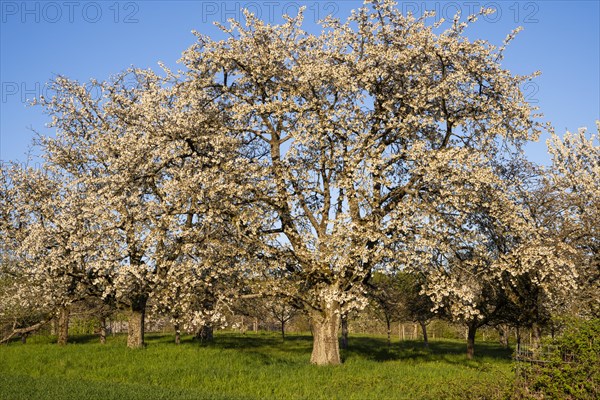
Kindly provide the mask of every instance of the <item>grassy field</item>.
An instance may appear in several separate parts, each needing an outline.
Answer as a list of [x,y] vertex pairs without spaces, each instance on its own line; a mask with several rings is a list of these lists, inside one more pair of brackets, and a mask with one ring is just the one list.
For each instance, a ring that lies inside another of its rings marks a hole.
[[478,344],[476,360],[466,361],[464,341],[433,341],[430,350],[424,350],[419,342],[395,342],[389,350],[384,339],[364,336],[351,337],[349,350],[343,352],[344,365],[333,367],[310,366],[311,337],[307,335],[292,335],[283,342],[279,336],[269,333],[252,333],[242,334],[217,332],[214,343],[202,345],[186,337],[178,347],[170,336],[148,335],[146,349],[132,350],[125,348],[125,336],[110,337],[106,345],[100,345],[95,337],[75,337],[65,348],[54,345],[49,337],[31,337],[25,345],[15,342],[0,347],[0,400],[65,399],[145,399],[220,399],[464,399],[495,398],[503,391],[511,377],[510,352],[490,343]]

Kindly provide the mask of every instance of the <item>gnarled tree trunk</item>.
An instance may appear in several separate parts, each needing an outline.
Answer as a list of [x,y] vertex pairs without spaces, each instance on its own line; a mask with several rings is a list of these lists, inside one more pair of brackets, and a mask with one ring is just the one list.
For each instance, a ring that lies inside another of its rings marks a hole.
[[68,306],[60,308],[58,312],[57,323],[57,344],[61,345],[66,345],[68,340],[69,324],[70,310]]
[[53,319],[48,320],[44,320],[28,327],[24,328],[13,328],[11,332],[7,335],[3,337],[0,337],[0,344],[6,343],[10,341],[15,335],[28,335],[33,332],[34,332],[46,324]]
[[467,337],[467,358],[469,359],[473,359],[474,355],[475,347],[475,339],[477,328],[477,324],[476,322],[472,322],[468,324]]
[[310,360],[312,364],[321,365],[337,365],[341,363],[339,348],[338,335],[340,322],[339,303],[322,311],[315,310],[310,312],[311,325],[313,333],[313,348]]
[[145,318],[145,312],[147,297],[139,297],[133,300],[129,311],[128,322],[128,330],[127,347],[132,348],[140,348],[144,346]]

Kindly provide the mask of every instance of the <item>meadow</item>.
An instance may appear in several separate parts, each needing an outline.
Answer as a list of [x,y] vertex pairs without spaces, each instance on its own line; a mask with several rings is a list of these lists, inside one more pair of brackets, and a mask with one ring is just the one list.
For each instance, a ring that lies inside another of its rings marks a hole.
[[153,334],[147,335],[147,347],[137,350],[126,349],[126,336],[110,336],[104,346],[93,336],[74,336],[66,347],[54,345],[52,336],[32,336],[25,345],[16,341],[0,347],[0,400],[116,399],[144,400],[161,399],[240,399],[475,399],[500,398],[512,377],[511,352],[493,343],[478,343],[476,359],[466,360],[464,341],[438,340],[432,341],[429,349],[424,349],[420,341],[395,341],[389,349],[385,338],[370,336],[351,336],[349,349],[341,351],[344,362],[341,366],[319,367],[309,364],[312,341],[310,335],[291,335],[284,341],[276,334],[266,332],[250,333],[216,332],[214,342],[203,344],[184,336],[181,345],[174,344],[172,336]]

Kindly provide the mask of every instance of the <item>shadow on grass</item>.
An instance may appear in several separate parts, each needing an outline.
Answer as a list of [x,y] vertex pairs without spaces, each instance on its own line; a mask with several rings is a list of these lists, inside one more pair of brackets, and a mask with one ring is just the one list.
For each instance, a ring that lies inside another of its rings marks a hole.
[[466,343],[461,341],[431,341],[428,348],[424,347],[423,342],[417,341],[405,341],[388,346],[386,339],[364,337],[350,338],[349,348],[343,351],[343,358],[347,359],[355,357],[367,359],[380,362],[408,360],[417,361],[440,361],[455,364],[476,366],[478,362],[485,358],[490,358],[496,360],[511,360],[511,349],[505,349],[493,343],[476,343],[475,360],[466,360]]
[[[342,357],[344,361],[354,358],[366,359],[378,362],[399,361],[428,362],[436,361],[456,365],[469,366],[475,368],[481,368],[481,362],[487,359],[510,361],[512,353],[510,349],[505,349],[494,343],[486,342],[476,343],[475,360],[467,360],[466,355],[466,342],[458,340],[439,340],[431,341],[428,348],[423,347],[423,341],[408,341],[396,342],[388,347],[386,338],[380,338],[363,336],[351,337],[348,349],[342,351]],[[242,334],[231,332],[217,332],[213,341],[207,342],[199,342],[191,336],[182,337],[181,345],[192,346],[199,346],[217,349],[230,350],[239,350],[257,357],[263,364],[284,363],[293,362],[286,355],[292,354],[298,356],[305,355],[309,357],[312,347],[312,336],[308,334],[291,334],[286,336],[285,340],[276,334],[264,332]],[[148,345],[170,343],[175,346],[173,336],[167,335],[149,335]]]
[[[278,349],[284,351],[292,351],[304,352],[312,348],[312,337],[309,335],[292,335],[286,336],[285,341],[279,336],[266,333],[250,333],[245,335],[226,333],[221,333],[215,336],[215,340],[202,344],[207,346],[225,349],[264,349],[265,347],[273,349]],[[199,342],[191,340],[198,344]]]
[[[503,360],[511,361],[511,350],[489,342],[476,343],[475,360],[466,360],[466,342],[458,340],[435,340],[430,342],[429,348],[424,348],[422,341],[409,341],[395,342],[389,347],[385,338],[362,336],[350,336],[348,349],[342,351],[342,360],[363,359],[379,362],[401,361],[414,362],[439,362],[476,368],[482,368],[485,361]],[[265,332],[249,332],[245,334],[217,331],[213,341],[201,342],[190,335],[181,336],[181,345],[176,345],[174,335],[162,333],[148,333],[145,338],[147,347],[181,346],[182,348],[197,347],[240,351],[253,357],[264,365],[303,362],[309,358],[312,348],[312,336],[308,334],[288,334],[284,341],[279,334]],[[69,344],[99,344],[99,335],[90,334],[88,335],[73,335],[69,337]],[[126,346],[126,333],[107,336],[107,346]],[[32,341],[40,343],[56,343],[56,336],[34,337]]]
[[[342,359],[345,361],[353,358],[366,359],[378,362],[398,361],[431,362],[435,361],[481,369],[483,360],[502,360],[511,361],[511,349],[505,349],[494,343],[484,342],[476,344],[476,354],[474,360],[467,360],[466,355],[466,342],[461,341],[443,340],[431,341],[428,348],[424,348],[422,341],[411,341],[395,342],[388,348],[387,339],[361,336],[355,337],[351,336],[348,350],[342,350]],[[304,355],[309,356],[312,349],[312,336],[308,334],[288,335],[284,341],[277,335],[266,333],[250,333],[243,335],[232,333],[219,333],[213,342],[202,345],[214,348],[242,350],[246,353],[255,355],[265,364],[290,362],[286,354]]]
[[95,334],[86,334],[82,335],[71,335],[68,340],[68,343],[75,344],[101,343],[100,342],[100,340],[99,335]]

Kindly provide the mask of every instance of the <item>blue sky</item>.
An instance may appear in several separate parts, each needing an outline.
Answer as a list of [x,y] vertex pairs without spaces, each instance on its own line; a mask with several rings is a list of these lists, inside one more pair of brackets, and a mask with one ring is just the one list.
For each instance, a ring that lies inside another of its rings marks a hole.
[[[45,134],[53,134],[43,127],[48,120],[39,107],[26,107],[26,100],[44,93],[44,83],[57,74],[84,81],[93,78],[102,80],[132,65],[156,68],[159,60],[174,68],[182,52],[194,42],[193,30],[216,37],[222,36],[211,22],[239,17],[241,7],[247,7],[269,22],[279,22],[283,13],[295,14],[298,5],[306,5],[307,30],[315,29],[314,21],[330,13],[343,18],[354,8],[360,6],[361,1],[296,0],[244,1],[0,1],[0,160],[24,160],[33,136],[32,128]],[[419,14],[426,9],[436,10],[440,16],[451,18],[458,9],[465,15],[484,5],[498,10],[495,14],[481,20],[467,32],[470,38],[482,38],[498,45],[513,28],[522,25],[524,29],[509,48],[503,65],[515,73],[524,74],[541,69],[542,74],[533,85],[523,88],[528,98],[539,106],[544,115],[544,121],[550,121],[559,133],[585,126],[595,131],[595,122],[600,116],[600,1],[474,1],[399,1],[401,9]],[[543,138],[540,142],[526,147],[531,160],[541,163],[549,162]]]

